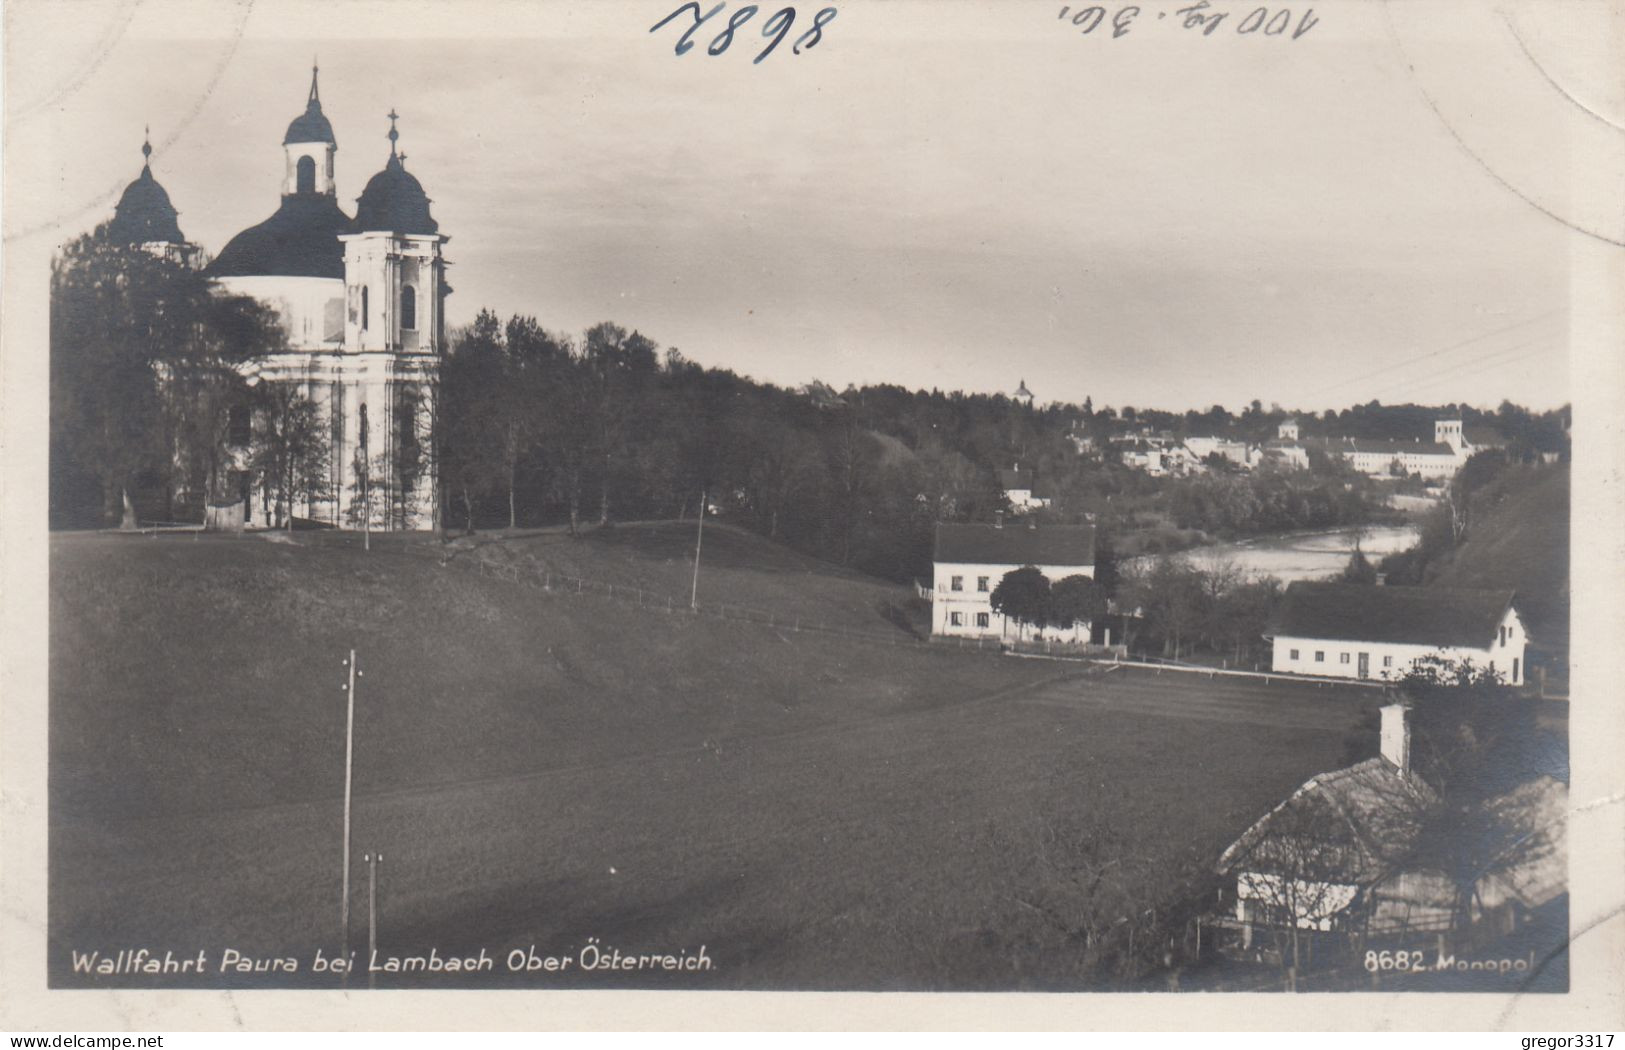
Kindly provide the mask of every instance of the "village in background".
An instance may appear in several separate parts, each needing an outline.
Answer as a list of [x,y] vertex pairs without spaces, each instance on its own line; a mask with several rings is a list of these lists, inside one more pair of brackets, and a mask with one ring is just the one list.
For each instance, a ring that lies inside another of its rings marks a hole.
[[[576,335],[525,315],[446,325],[446,238],[402,152],[396,114],[352,216],[335,199],[335,137],[313,71],[304,109],[287,128],[281,205],[214,254],[186,239],[150,154],[107,223],[60,250],[51,284],[52,984],[320,983],[289,959],[367,940],[375,957],[613,935],[624,947],[706,943],[717,972],[683,976],[693,988],[1565,989],[1570,411],[1440,404],[1160,409],[1046,401],[1018,375],[1006,394],[762,384],[608,321]],[[177,975],[109,970],[106,946],[236,944],[266,968]],[[390,861],[365,901],[350,883],[348,762],[338,759],[341,673],[351,662],[358,836]],[[558,784],[556,771],[578,766],[640,776]],[[332,847],[340,787],[347,821],[342,889]],[[146,876],[105,885],[84,874],[116,867]],[[1472,370],[1471,345],[1428,366]],[[409,964],[385,975],[395,985],[433,980]]]

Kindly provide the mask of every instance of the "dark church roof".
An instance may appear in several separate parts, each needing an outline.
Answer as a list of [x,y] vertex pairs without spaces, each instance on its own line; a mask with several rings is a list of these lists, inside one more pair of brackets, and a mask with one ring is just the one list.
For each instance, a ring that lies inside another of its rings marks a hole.
[[1498,627],[1514,598],[1512,591],[1378,586],[1324,582],[1297,581],[1289,585],[1272,627],[1272,636],[1352,641],[1404,643],[1441,647],[1452,646],[1484,648],[1496,640]]
[[329,195],[317,193],[283,195],[281,206],[269,219],[236,235],[206,269],[210,277],[269,275],[336,278],[344,278],[343,246],[337,235],[348,232],[352,221]]
[[354,230],[358,232],[371,231],[388,231],[399,234],[436,234],[439,226],[430,213],[430,202],[419,181],[406,170],[400,157],[392,152],[385,168],[370,179],[358,201]]
[[336,146],[336,140],[331,124],[322,112],[317,85],[317,69],[313,67],[312,83],[305,112],[291,122],[284,137],[283,144],[306,142],[325,142]]
[[[108,233],[115,243],[140,244],[155,242],[184,243],[184,238],[178,224],[178,214],[165,190],[152,175],[149,163],[145,163],[139,177],[127,186],[115,208],[114,217],[109,224]],[[149,142],[143,145],[143,155],[150,158],[152,149]]]
[[1090,525],[1032,526],[1021,524],[937,524],[936,529],[934,561],[939,563],[1083,566],[1094,564],[1094,528]]

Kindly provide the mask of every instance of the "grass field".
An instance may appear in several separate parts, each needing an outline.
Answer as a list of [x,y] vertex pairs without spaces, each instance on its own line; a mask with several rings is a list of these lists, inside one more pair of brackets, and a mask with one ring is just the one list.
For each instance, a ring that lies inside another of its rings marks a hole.
[[[53,984],[189,984],[181,978],[85,978],[71,973],[70,951],[207,951],[207,985],[334,985],[308,962],[338,949],[345,651],[361,653],[356,723],[352,947],[366,944],[365,851],[382,851],[377,900],[380,955],[491,953],[495,974],[384,979],[386,983],[827,989],[1062,988],[1083,984],[1076,944],[1048,918],[1070,890],[1058,875],[1069,843],[1109,838],[1134,880],[1201,864],[1308,775],[1338,765],[1368,692],[1130,672],[1082,673],[1073,665],[911,645],[882,645],[648,610],[587,595],[549,594],[380,549],[368,554],[333,540],[310,547],[251,538],[59,535],[52,544],[50,929]],[[701,593],[761,608],[793,608],[802,592],[855,625],[896,632],[881,609],[909,591],[845,573],[738,534],[718,541]],[[655,527],[574,540],[537,537],[479,551],[479,557],[546,558],[556,570],[650,587],[687,576],[675,529]],[[706,951],[715,968],[705,973],[506,974],[509,949],[576,955],[589,938],[624,952]],[[234,976],[216,969],[226,947],[253,957],[295,957],[296,974]]]

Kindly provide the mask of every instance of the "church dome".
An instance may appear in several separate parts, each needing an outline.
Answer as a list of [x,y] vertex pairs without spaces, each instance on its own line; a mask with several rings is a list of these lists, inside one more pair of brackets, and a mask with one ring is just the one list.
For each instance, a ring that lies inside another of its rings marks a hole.
[[390,142],[390,156],[385,168],[370,179],[358,201],[357,212],[354,228],[355,232],[384,231],[400,234],[436,234],[439,226],[430,213],[430,201],[418,180],[404,169],[404,155],[397,155],[396,146],[399,135],[394,123],[399,117],[392,110],[389,116],[391,126],[387,136]]
[[152,175],[150,168],[152,148],[149,142],[143,144],[143,155],[148,158],[139,177],[127,186],[115,208],[114,217],[109,224],[108,233],[116,243],[137,244],[160,242],[180,244],[185,241],[178,225],[178,214],[165,190]]
[[386,167],[370,179],[358,201],[354,231],[385,231],[401,234],[436,234],[439,226],[430,214],[430,202],[419,181],[406,170],[399,156],[392,153]]
[[312,83],[306,110],[289,124],[282,145],[294,143],[323,142],[336,146],[336,140],[330,121],[325,117],[320,104],[317,80],[317,69],[313,67]]
[[350,220],[333,199],[323,194],[293,194],[283,196],[280,208],[267,220],[236,235],[206,269],[207,275],[215,277],[275,275],[342,279],[345,275],[343,246],[337,236],[349,232]]

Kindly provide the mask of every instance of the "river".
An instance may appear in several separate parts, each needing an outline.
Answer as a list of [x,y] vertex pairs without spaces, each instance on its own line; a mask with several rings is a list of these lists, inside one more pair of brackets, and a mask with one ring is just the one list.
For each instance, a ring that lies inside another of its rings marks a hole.
[[1298,580],[1324,578],[1335,575],[1345,567],[1358,539],[1360,547],[1374,565],[1384,555],[1404,550],[1414,545],[1419,537],[1419,528],[1406,525],[1340,529],[1263,537],[1193,549],[1185,554],[1197,566],[1219,561],[1229,561],[1241,572],[1255,576],[1273,576],[1286,583]]

